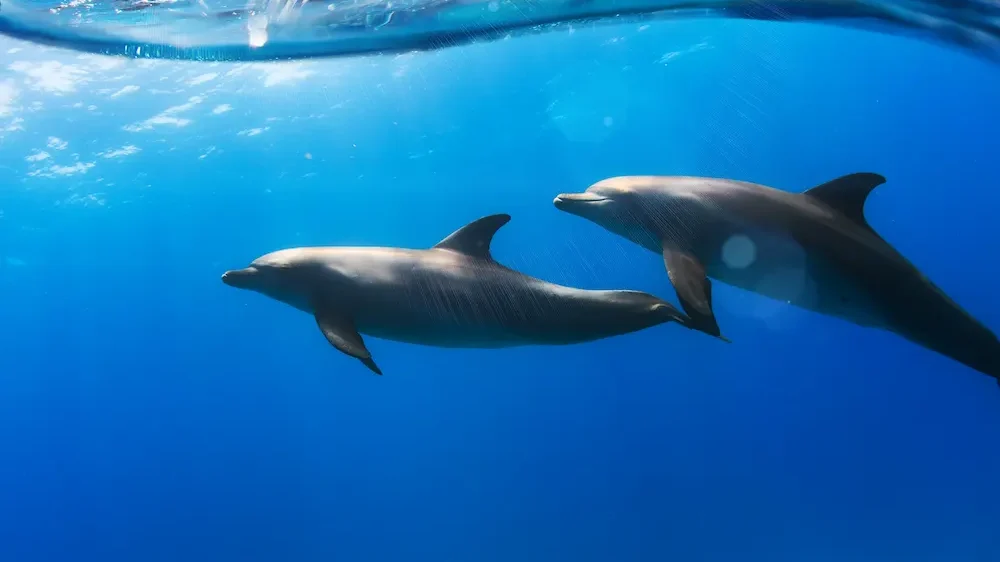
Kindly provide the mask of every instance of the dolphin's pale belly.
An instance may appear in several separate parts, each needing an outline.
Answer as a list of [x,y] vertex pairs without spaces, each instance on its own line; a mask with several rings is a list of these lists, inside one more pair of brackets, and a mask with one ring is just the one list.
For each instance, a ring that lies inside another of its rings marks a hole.
[[817,255],[807,253],[795,240],[765,232],[748,230],[730,236],[715,249],[707,249],[705,259],[708,275],[722,282],[783,302],[822,314],[833,316],[864,326],[885,327],[887,322],[880,306],[860,282]]

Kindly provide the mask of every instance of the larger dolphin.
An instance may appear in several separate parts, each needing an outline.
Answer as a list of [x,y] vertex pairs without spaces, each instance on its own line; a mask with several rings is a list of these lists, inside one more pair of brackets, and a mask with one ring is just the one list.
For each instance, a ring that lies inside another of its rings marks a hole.
[[510,215],[498,214],[475,220],[426,250],[376,247],[313,247],[279,250],[256,259],[245,269],[226,272],[221,279],[229,286],[256,291],[313,315],[324,336],[336,349],[363,362],[373,372],[381,374],[360,334],[398,341],[443,347],[497,348],[533,344],[574,344],[627,333],[671,321],[689,325],[689,319],[670,304],[650,294],[634,291],[584,290],[553,284],[509,269],[491,258],[490,246],[495,233],[510,220]]
[[888,330],[1000,380],[1000,344],[995,334],[959,306],[871,228],[864,216],[863,208],[869,193],[886,179],[875,173],[854,173],[796,194],[748,182],[714,178],[675,176],[625,176],[606,179],[590,186],[584,193],[558,195],[553,203],[558,209],[581,216],[662,256],[681,305],[698,328],[710,334],[720,333],[711,303],[711,284],[708,277],[816,312],[846,319],[860,325]]

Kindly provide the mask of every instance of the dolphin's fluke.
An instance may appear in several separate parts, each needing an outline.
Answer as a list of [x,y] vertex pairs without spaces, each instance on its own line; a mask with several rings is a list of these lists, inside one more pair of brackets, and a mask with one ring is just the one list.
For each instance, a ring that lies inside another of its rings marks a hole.
[[435,245],[434,248],[452,250],[467,255],[491,260],[490,247],[492,240],[497,231],[511,220],[511,216],[507,214],[497,214],[484,217],[470,223],[459,229]]

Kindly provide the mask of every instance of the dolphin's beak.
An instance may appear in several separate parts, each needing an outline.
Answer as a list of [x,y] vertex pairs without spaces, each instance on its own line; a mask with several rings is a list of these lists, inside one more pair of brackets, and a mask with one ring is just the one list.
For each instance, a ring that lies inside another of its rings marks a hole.
[[599,202],[607,200],[607,198],[593,193],[584,192],[582,193],[566,193],[558,195],[553,202],[556,208],[562,210],[566,210],[576,205]]
[[249,267],[244,269],[226,271],[221,278],[226,285],[239,288],[244,288],[249,280],[253,278],[257,272],[256,268],[252,267]]

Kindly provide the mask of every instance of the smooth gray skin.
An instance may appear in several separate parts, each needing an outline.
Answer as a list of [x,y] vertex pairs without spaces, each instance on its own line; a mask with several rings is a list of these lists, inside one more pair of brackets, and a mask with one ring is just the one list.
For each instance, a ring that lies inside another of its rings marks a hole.
[[1000,380],[1000,343],[995,335],[947,296],[867,224],[863,210],[867,195],[886,179],[873,173],[857,173],[838,178],[802,193],[792,193],[752,183],[716,178],[669,176],[630,176],[610,178],[591,185],[584,193],[558,195],[553,203],[558,209],[581,216],[662,256],[682,306],[698,328],[709,333],[719,333],[711,304],[711,286],[707,277],[820,313],[845,319],[860,325],[888,330]]
[[279,250],[256,259],[248,268],[226,272],[221,279],[228,285],[261,293],[313,315],[328,341],[338,349],[360,360],[375,373],[382,374],[365,346],[360,333],[389,340],[443,347],[497,348],[535,344],[573,344],[628,333],[673,320],[688,326],[690,321],[672,305],[655,296],[637,291],[582,290],[553,284],[504,267],[490,256],[490,243],[496,231],[510,220],[509,214],[487,216],[465,226],[427,250],[373,247],[314,247]]

